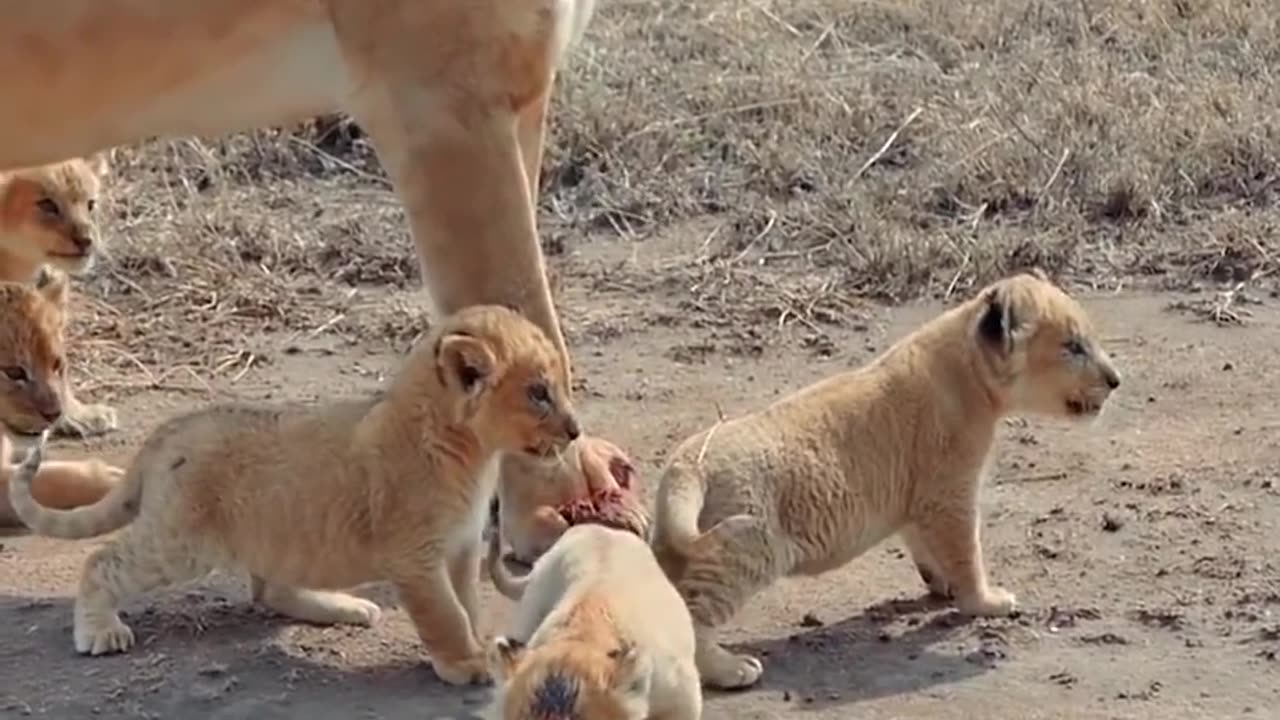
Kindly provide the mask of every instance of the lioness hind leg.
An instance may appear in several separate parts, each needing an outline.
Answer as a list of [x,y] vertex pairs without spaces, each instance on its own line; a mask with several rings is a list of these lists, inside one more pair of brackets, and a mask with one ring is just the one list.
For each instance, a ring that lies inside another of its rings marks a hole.
[[123,600],[169,585],[200,578],[213,569],[193,556],[182,556],[168,547],[148,539],[134,526],[125,529],[116,540],[109,542],[92,553],[84,564],[74,611],[74,646],[78,653],[96,655],[127,651],[134,643],[133,631],[119,618],[118,609]]
[[955,599],[957,609],[966,614],[981,616],[1001,616],[1011,614],[1017,602],[1014,594],[1003,588],[989,586],[980,543],[978,511],[973,507],[940,509],[914,520],[918,540],[932,559],[943,582]]
[[370,626],[378,620],[381,611],[376,603],[346,593],[306,589],[268,583],[257,576],[251,576],[251,592],[254,600],[286,616],[306,622],[322,625],[344,624]]
[[767,532],[761,523],[751,516],[739,515],[721,522],[700,537],[684,558],[683,569],[673,583],[686,602],[694,621],[696,641],[696,664],[703,683],[724,689],[741,688],[755,684],[763,673],[763,664],[752,655],[731,653],[719,644],[715,628],[727,621],[757,592],[771,584],[778,577],[778,570],[768,546]]

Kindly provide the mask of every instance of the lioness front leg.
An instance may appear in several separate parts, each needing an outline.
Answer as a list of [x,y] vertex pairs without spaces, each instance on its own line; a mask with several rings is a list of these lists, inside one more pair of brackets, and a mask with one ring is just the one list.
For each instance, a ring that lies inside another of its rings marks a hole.
[[1010,614],[1016,606],[1016,596],[1002,587],[989,587],[979,538],[979,515],[976,507],[938,508],[914,520],[918,538],[936,566],[958,609],[963,613],[980,616],[1001,616]]
[[254,574],[251,578],[251,594],[254,600],[282,614],[302,621],[321,625],[344,624],[371,626],[380,618],[380,609],[376,603],[346,593],[314,590],[269,583]]
[[455,685],[487,683],[491,678],[483,647],[477,640],[467,612],[455,592],[446,566],[441,563],[422,567],[412,574],[405,575],[394,580],[401,599],[429,655],[432,666],[438,676],[446,682]]
[[64,385],[63,412],[52,428],[52,435],[62,437],[86,438],[105,434],[118,428],[118,413],[113,407],[103,404],[85,404],[76,398],[69,380]]

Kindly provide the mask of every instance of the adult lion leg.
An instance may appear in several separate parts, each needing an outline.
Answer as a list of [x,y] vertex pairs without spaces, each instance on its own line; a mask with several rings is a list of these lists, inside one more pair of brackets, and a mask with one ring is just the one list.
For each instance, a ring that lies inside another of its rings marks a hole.
[[549,108],[551,88],[554,83],[554,75],[552,81],[548,83],[548,90],[519,112],[517,123],[517,133],[531,205],[536,210],[538,199],[541,163],[543,152],[546,124]]
[[935,507],[913,519],[919,540],[932,558],[945,584],[955,599],[957,608],[963,613],[980,616],[1003,616],[1012,612],[1016,603],[1015,595],[1004,588],[989,586],[980,542],[978,509],[967,498],[962,505]]
[[376,603],[346,593],[298,588],[270,583],[255,575],[250,576],[251,595],[254,600],[284,615],[306,622],[322,625],[345,624],[371,626],[380,617],[380,609]]

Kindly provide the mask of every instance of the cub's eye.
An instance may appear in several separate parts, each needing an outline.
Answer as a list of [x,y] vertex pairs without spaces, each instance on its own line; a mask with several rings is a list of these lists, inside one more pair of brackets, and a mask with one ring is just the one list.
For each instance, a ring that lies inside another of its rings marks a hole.
[[61,215],[61,211],[57,203],[50,198],[45,197],[37,202],[37,206],[40,211],[51,217],[58,217]]
[[1082,342],[1079,339],[1073,338],[1064,342],[1063,346],[1065,351],[1069,354],[1074,355],[1082,355],[1086,354],[1086,350]]
[[541,407],[549,406],[551,403],[551,396],[548,386],[542,382],[538,382],[529,386],[528,391],[528,396],[532,403]]
[[14,382],[27,382],[30,378],[26,369],[20,366],[9,366],[2,369],[8,379]]
[[91,212],[95,210],[96,206],[96,200],[91,198],[87,202],[86,206],[88,211]]
[[52,368],[53,372],[60,375],[64,371],[66,366],[64,358],[62,356],[54,357]]

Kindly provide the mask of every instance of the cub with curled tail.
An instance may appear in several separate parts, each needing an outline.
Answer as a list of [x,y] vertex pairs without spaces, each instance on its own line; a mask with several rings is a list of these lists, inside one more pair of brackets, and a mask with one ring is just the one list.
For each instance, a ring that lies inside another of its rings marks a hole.
[[121,603],[132,596],[227,568],[248,570],[253,598],[283,614],[309,622],[371,624],[380,613],[376,604],[336,590],[376,580],[393,582],[440,678],[454,684],[489,681],[485,648],[477,628],[481,535],[501,453],[514,453],[552,463],[580,433],[565,385],[560,353],[541,330],[518,313],[499,306],[471,306],[445,318],[414,350],[388,388],[377,397],[315,405],[220,405],[167,421],[144,442],[120,486],[95,505],[60,511],[40,507],[30,496],[29,480],[41,462],[39,445],[23,460],[10,488],[15,511],[33,531],[58,538],[84,538],[124,527],[120,534],[91,555],[84,566],[74,612],[75,650],[93,655],[127,650],[134,636],[117,614]]
[[1081,419],[1095,418],[1121,380],[1081,305],[1037,272],[1000,279],[905,337],[868,365],[819,381],[756,412],[722,423],[685,440],[672,454],[658,488],[652,544],[659,561],[691,608],[698,641],[697,664],[705,684],[726,688],[752,686],[764,669],[756,657],[732,654],[717,643],[715,628],[728,620],[752,596],[785,575],[817,575],[842,566],[894,533],[900,533],[930,591],[953,598],[961,612],[991,616],[1008,614],[1015,606],[1015,594],[988,583],[979,537],[978,492],[990,459],[998,420],[1007,415],[1023,413]]
[[702,694],[694,658],[695,642],[689,610],[657,564],[647,543],[633,532],[588,522],[571,526],[536,560],[530,573],[516,580],[503,567],[499,532],[491,534],[487,564],[496,589],[517,603],[508,635],[495,638],[492,651],[499,686],[487,714],[488,720],[540,720],[548,718],[581,718],[595,720],[698,720],[701,716]]

